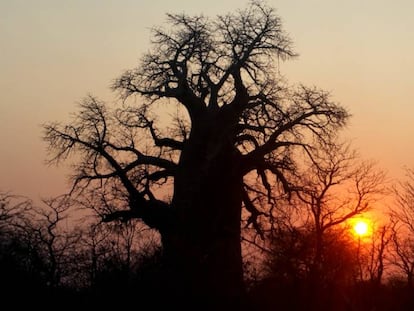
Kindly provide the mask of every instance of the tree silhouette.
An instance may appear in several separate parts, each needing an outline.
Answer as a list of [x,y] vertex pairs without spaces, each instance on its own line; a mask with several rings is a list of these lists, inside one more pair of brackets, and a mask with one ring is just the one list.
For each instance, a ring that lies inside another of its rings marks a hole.
[[356,152],[351,150],[349,145],[337,143],[323,145],[314,152],[310,166],[301,175],[301,179],[298,183],[300,189],[295,193],[298,200],[297,204],[304,206],[310,216],[311,224],[315,237],[315,252],[312,261],[315,275],[321,275],[317,267],[323,263],[324,251],[324,241],[327,231],[344,223],[349,219],[371,209],[374,203],[385,190],[385,174],[377,169],[372,162],[361,162],[358,158]]
[[[357,249],[355,241],[350,235],[346,222],[351,218],[370,209],[375,201],[384,193],[385,183],[385,175],[371,162],[361,161],[355,151],[351,150],[349,144],[325,141],[320,145],[316,145],[309,151],[311,156],[297,169],[296,187],[290,199],[284,201],[280,197],[277,206],[273,203],[272,222],[261,227],[269,228],[264,232],[267,238],[261,245],[267,259],[265,265],[269,271],[267,282],[277,283],[286,290],[295,286],[301,292],[300,285],[306,289],[300,300],[305,301],[307,310],[329,310],[329,305],[339,303],[332,297],[353,282],[358,261],[353,259]],[[263,197],[263,193],[256,192],[256,199]],[[297,300],[299,293],[295,293],[293,299]],[[257,244],[257,239],[251,243]],[[328,291],[332,294],[327,296]]]
[[392,241],[393,234],[393,224],[389,223],[378,226],[374,228],[368,245],[365,246],[369,249],[366,250],[367,253],[363,259],[364,262],[360,263],[364,266],[365,273],[373,286],[380,286],[383,280],[384,275],[389,262],[390,245]]
[[251,290],[250,295],[256,310],[343,310],[346,299],[352,298],[346,290],[354,284],[354,273],[357,269],[357,261],[355,257],[356,246],[348,231],[343,228],[331,228],[328,235],[324,238],[324,256],[321,264],[319,284],[314,282],[312,273],[314,269],[315,235],[312,227],[303,226],[299,228],[290,228],[286,227],[280,231],[272,232],[269,241],[270,243],[266,249],[262,248],[265,256],[264,267],[266,272],[261,279]]
[[76,248],[83,232],[77,227],[73,227],[69,228],[67,220],[68,216],[68,210],[71,205],[70,199],[66,196],[52,198],[42,200],[43,205],[37,206],[31,203],[29,209],[18,219],[12,224],[15,228],[14,232],[18,235],[21,241],[31,249],[27,255],[34,269],[42,275],[47,286],[51,288],[55,288],[64,284],[68,279],[72,273],[72,269],[76,262]]
[[392,261],[393,265],[403,274],[406,280],[406,284],[408,288],[412,289],[414,286],[414,244],[412,236],[407,237],[394,231],[392,238],[393,248],[394,249]]
[[312,160],[308,168],[301,175],[301,179],[298,183],[300,187],[296,194],[298,200],[297,204],[303,206],[307,209],[310,220],[309,224],[312,229],[314,247],[309,269],[309,297],[312,306],[315,310],[322,309],[323,299],[330,298],[323,294],[328,288],[332,288],[336,280],[340,281],[333,268],[332,259],[333,245],[339,242],[332,238],[333,231],[338,228],[351,218],[371,209],[373,204],[384,192],[385,174],[375,168],[373,162],[363,162],[358,159],[356,152],[351,150],[349,145],[340,143],[321,145],[313,154]]
[[414,169],[410,168],[406,168],[406,178],[394,187],[395,200],[395,204],[391,211],[391,215],[394,220],[392,239],[393,253],[393,265],[402,272],[406,279],[407,285],[411,290],[414,286]]
[[23,291],[39,285],[41,277],[39,272],[31,270],[30,260],[27,259],[30,249],[30,245],[28,245],[16,228],[16,224],[21,223],[25,218],[27,212],[31,210],[32,206],[32,202],[26,198],[21,196],[15,195],[5,192],[0,192],[0,264],[1,286],[3,290],[3,294],[7,301],[14,301],[9,297],[18,290]]
[[[185,14],[167,14],[170,30],[159,28],[153,30],[152,49],[144,55],[137,69],[127,71],[113,83],[113,87],[121,96],[124,104],[118,109],[112,109],[91,95],[80,104],[80,111],[69,125],[49,124],[45,126],[45,138],[51,151],[50,162],[59,162],[76,153],[76,163],[72,193],[98,194],[102,204],[98,211],[105,220],[140,218],[149,226],[159,231],[163,247],[166,277],[164,285],[169,293],[178,300],[184,295],[206,303],[237,306],[244,292],[240,235],[241,216],[243,207],[250,214],[249,224],[260,230],[257,217],[265,214],[249,196],[249,186],[260,182],[271,198],[272,187],[289,192],[294,188],[294,179],[290,178],[301,160],[300,149],[307,154],[316,140],[325,141],[347,121],[347,111],[331,101],[328,94],[315,88],[301,87],[287,88],[278,72],[278,61],[295,57],[290,39],[283,30],[280,19],[271,8],[258,1],[252,1],[246,9],[212,19],[202,16],[189,16]],[[177,111],[176,116],[170,120],[163,119],[161,111]]]
[[14,232],[14,228],[16,223],[20,222],[24,218],[24,214],[32,208],[32,202],[28,199],[24,197],[0,191],[0,237],[3,237],[9,234]]

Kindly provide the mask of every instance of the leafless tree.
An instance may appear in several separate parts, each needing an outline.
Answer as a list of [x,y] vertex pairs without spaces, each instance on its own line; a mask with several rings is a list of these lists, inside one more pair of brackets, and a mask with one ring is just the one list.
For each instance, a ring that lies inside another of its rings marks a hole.
[[[348,117],[346,110],[331,100],[329,94],[318,89],[301,86],[293,88],[287,87],[279,74],[278,62],[296,56],[291,41],[282,28],[281,20],[273,9],[258,1],[252,1],[246,9],[212,19],[202,16],[189,16],[185,14],[167,14],[169,29],[157,28],[153,30],[152,49],[143,56],[138,67],[127,71],[113,83],[113,87],[123,98],[123,107],[113,110],[91,95],[80,104],[80,111],[68,126],[56,123],[45,125],[45,139],[50,149],[50,161],[58,163],[73,154],[77,156],[72,193],[101,191],[105,197],[101,212],[106,220],[140,218],[149,226],[158,230],[161,235],[167,270],[176,273],[171,289],[194,297],[210,295],[209,302],[223,304],[237,302],[244,291],[240,237],[240,227],[242,208],[251,214],[249,224],[257,227],[257,217],[263,213],[250,199],[248,190],[252,183],[261,182],[270,197],[275,186],[289,193],[295,184],[290,177],[297,169],[299,150],[309,150],[316,139],[323,142],[344,125]],[[161,111],[177,111],[176,116],[170,119],[163,119]],[[257,174],[258,180],[245,177]]]
[[21,196],[15,195],[5,192],[0,192],[0,235],[4,235],[10,233],[14,231],[14,224],[22,219],[27,211],[31,209],[32,203],[29,199]]
[[406,178],[398,183],[394,188],[395,204],[392,208],[391,215],[395,222],[395,224],[392,239],[394,251],[393,254],[393,263],[406,277],[408,287],[411,288],[414,286],[414,170],[406,167]]
[[405,276],[406,282],[408,288],[414,288],[414,241],[411,236],[405,237],[397,232],[399,231],[395,231],[392,237],[393,246],[394,250],[393,255],[393,259],[392,261],[395,267],[397,267],[401,273]]
[[335,143],[322,145],[314,152],[310,165],[301,176],[301,185],[296,193],[299,206],[304,205],[310,216],[310,221],[315,237],[315,251],[313,261],[317,276],[321,272],[315,268],[323,263],[324,249],[324,239],[329,230],[343,224],[351,218],[369,210],[377,199],[385,193],[385,184],[386,178],[385,173],[377,169],[373,163],[361,161],[355,151],[351,150],[348,144]]
[[394,187],[395,201],[395,206],[391,212],[392,216],[402,223],[410,232],[414,234],[414,199],[414,169],[406,168],[406,176],[405,180],[399,182],[399,184]]
[[32,259],[34,268],[44,275],[44,277],[49,286],[54,287],[60,286],[64,283],[66,278],[70,276],[74,258],[76,253],[76,247],[81,237],[82,232],[79,228],[71,226],[67,223],[67,211],[71,205],[69,198],[67,196],[55,197],[57,198],[45,199],[41,202],[44,204],[38,206],[32,205],[30,210],[25,214],[23,219],[15,225],[18,229],[19,235],[32,250],[31,253],[36,255]]
[[[293,192],[290,199],[285,201],[285,205],[279,203],[279,207],[273,205],[274,212],[271,217],[276,218],[270,230],[273,243],[268,254],[272,268],[273,275],[277,274],[275,267],[282,265],[281,273],[287,274],[290,279],[299,279],[302,284],[307,284],[307,290],[304,298],[311,310],[329,309],[327,304],[333,303],[326,291],[339,291],[354,281],[354,273],[357,267],[357,260],[352,260],[353,256],[348,256],[358,249],[354,239],[350,239],[346,223],[351,218],[369,210],[373,205],[385,192],[386,175],[371,162],[362,161],[356,152],[351,149],[349,144],[324,140],[322,144],[315,144],[312,149],[308,149],[309,155],[296,172],[296,187]],[[291,211],[291,215],[287,217],[279,212],[280,208]],[[264,194],[256,191],[256,199]]]
[[66,213],[71,203],[66,196],[43,200],[42,205],[35,205],[31,200],[20,196],[2,193],[0,200],[0,222],[1,246],[6,256],[10,256],[10,261],[16,261],[17,269],[28,277],[37,276],[36,286],[46,285],[50,287],[57,287],[63,284],[70,275],[76,255],[76,246],[82,233],[75,227],[69,228],[66,222]]
[[369,245],[365,246],[368,247],[366,257],[365,268],[368,278],[372,284],[377,286],[381,284],[383,279],[384,273],[387,267],[389,260],[390,247],[393,237],[393,223],[388,223],[373,229],[372,236],[369,237],[370,241]]
[[140,259],[145,256],[149,257],[156,252],[157,243],[154,240],[153,232],[146,226],[137,220],[132,220],[126,223],[116,222],[110,224],[100,222],[95,224],[91,224],[88,231],[83,237],[79,246],[82,250],[79,253],[81,258],[79,269],[84,280],[83,286],[88,286],[92,288],[101,286],[102,278],[105,273],[115,275],[116,273],[121,274],[127,280],[132,276],[140,266]]

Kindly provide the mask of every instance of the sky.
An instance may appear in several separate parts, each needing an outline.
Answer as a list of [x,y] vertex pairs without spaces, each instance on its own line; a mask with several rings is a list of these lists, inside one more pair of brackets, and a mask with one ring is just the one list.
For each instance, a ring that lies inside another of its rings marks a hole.
[[[191,0],[24,0],[0,0],[0,191],[7,191],[37,199],[61,194],[68,190],[68,167],[46,166],[46,145],[42,140],[42,124],[53,121],[67,121],[79,101],[89,93],[110,102],[117,96],[108,89],[113,80],[126,70],[137,66],[140,56],[150,48],[151,27],[163,25],[166,13],[202,14],[211,17],[246,7],[248,1],[222,0],[197,1]],[[376,160],[381,168],[387,171],[391,178],[402,178],[404,166],[414,167],[414,121],[413,89],[414,85],[414,2],[410,0],[346,0],[268,0],[267,4],[275,8],[292,40],[299,57],[281,64],[280,70],[291,84],[298,83],[318,87],[330,92],[333,100],[347,108],[352,116],[344,135],[351,140],[364,158]]]

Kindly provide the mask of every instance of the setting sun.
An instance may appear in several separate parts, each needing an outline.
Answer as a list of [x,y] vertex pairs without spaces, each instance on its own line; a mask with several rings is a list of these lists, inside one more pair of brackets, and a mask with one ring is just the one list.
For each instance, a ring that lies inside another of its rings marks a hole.
[[371,226],[369,220],[365,219],[355,219],[355,220],[352,227],[353,229],[354,234],[359,237],[366,236],[370,234],[371,230]]
[[359,222],[355,224],[354,229],[355,233],[358,235],[366,235],[368,231],[368,225],[367,223],[363,221],[359,221]]

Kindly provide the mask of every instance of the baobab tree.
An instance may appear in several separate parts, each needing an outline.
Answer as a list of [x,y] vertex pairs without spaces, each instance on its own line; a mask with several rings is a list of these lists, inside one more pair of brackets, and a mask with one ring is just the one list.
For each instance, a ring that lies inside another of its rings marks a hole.
[[[249,222],[253,227],[261,213],[249,197],[248,190],[249,183],[262,183],[270,195],[275,187],[289,192],[294,185],[290,177],[300,159],[299,150],[309,150],[315,140],[324,141],[345,124],[348,117],[347,111],[332,100],[327,92],[304,86],[288,88],[278,73],[279,60],[286,60],[296,56],[291,42],[274,10],[259,1],[252,1],[246,9],[212,19],[202,16],[189,16],[185,14],[167,14],[169,29],[157,28],[153,30],[152,49],[143,56],[137,68],[127,71],[114,81],[113,88],[122,98],[122,105],[115,110],[91,95],[84,100],[75,119],[68,126],[56,123],[45,125],[45,139],[49,146],[51,162],[60,162],[72,154],[77,156],[72,193],[98,192],[106,198],[99,212],[105,221],[120,219],[140,218],[149,226],[159,231],[163,248],[166,272],[169,276],[165,284],[172,295],[179,297],[185,295],[195,299],[209,297],[208,302],[232,305],[236,308],[244,292],[240,241],[242,208],[252,215]],[[160,119],[164,110],[177,111],[177,116],[170,120]],[[252,179],[253,174],[257,174],[258,179]]]

